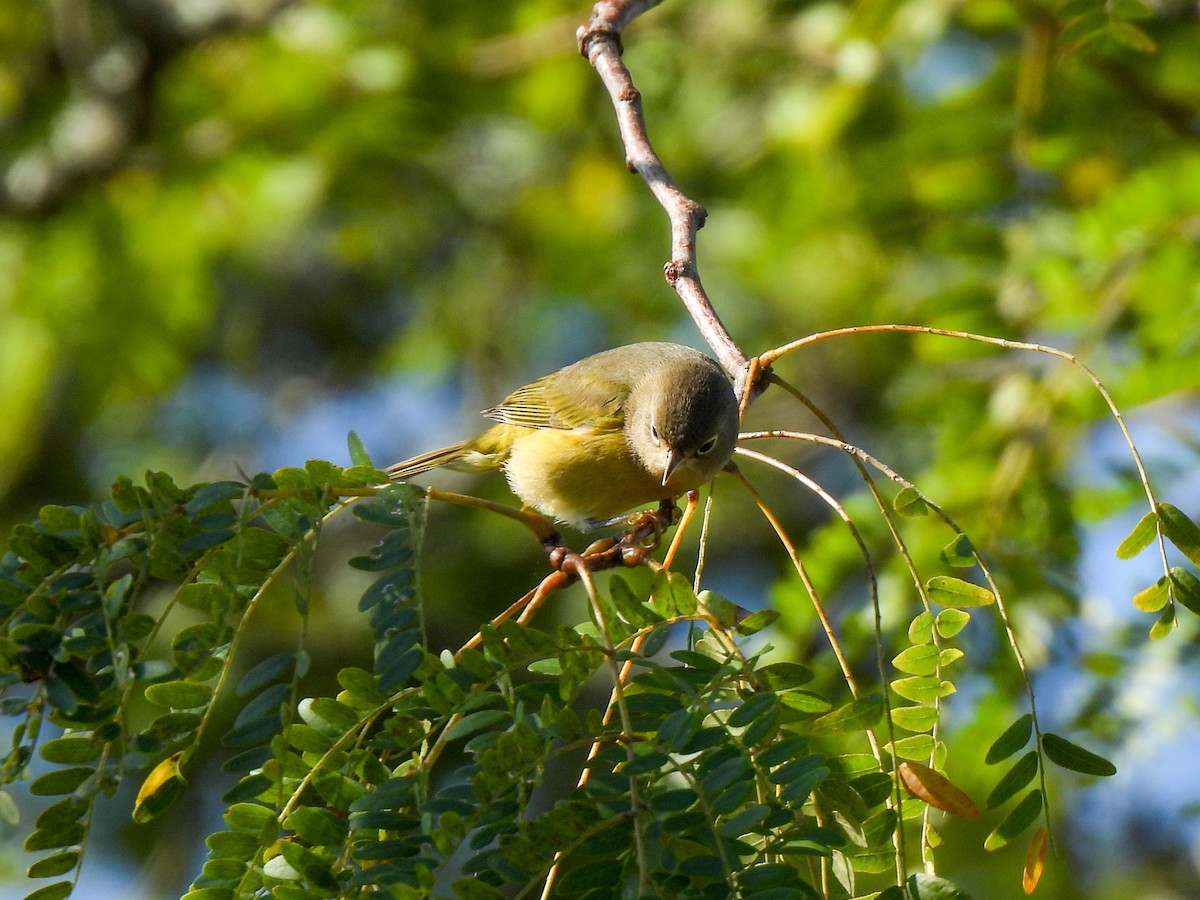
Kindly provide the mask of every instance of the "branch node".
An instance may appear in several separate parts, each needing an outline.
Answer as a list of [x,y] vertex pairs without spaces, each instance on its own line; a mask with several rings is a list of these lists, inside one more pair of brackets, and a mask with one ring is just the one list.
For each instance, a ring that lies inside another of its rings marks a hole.
[[619,31],[607,23],[603,22],[594,24],[590,22],[582,25],[578,28],[576,34],[578,46],[582,56],[590,62],[593,62],[593,54],[597,45],[603,43],[611,43],[613,51],[619,58],[623,53],[623,47]]
[[690,261],[686,259],[672,259],[664,265],[664,274],[666,281],[674,287],[679,280],[688,276],[692,269]]

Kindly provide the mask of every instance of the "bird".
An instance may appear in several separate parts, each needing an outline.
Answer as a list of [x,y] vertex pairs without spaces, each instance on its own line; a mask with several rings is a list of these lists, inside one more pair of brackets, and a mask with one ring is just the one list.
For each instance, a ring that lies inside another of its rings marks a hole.
[[739,405],[730,380],[717,362],[696,349],[670,342],[641,342],[598,352],[523,386],[481,414],[498,422],[475,437],[398,462],[386,469],[391,481],[402,481],[438,467],[472,471],[503,471],[511,490],[525,506],[566,525],[585,531],[622,522],[622,513],[653,502],[672,501],[712,480],[731,460],[738,433]]

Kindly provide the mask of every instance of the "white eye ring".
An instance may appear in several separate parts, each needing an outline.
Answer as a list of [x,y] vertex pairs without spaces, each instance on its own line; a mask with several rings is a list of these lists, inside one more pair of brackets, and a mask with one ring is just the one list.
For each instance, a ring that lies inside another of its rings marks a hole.
[[701,456],[705,455],[713,451],[716,446],[718,438],[714,435],[698,447],[696,453]]
[[650,436],[655,445],[659,445],[661,442],[661,438],[655,423],[651,420],[650,429]]

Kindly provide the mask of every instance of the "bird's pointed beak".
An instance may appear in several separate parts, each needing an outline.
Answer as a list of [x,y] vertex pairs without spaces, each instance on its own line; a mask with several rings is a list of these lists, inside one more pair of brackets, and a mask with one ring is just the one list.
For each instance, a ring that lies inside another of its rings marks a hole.
[[678,466],[684,460],[684,455],[675,449],[668,450],[668,452],[661,484],[665,486]]

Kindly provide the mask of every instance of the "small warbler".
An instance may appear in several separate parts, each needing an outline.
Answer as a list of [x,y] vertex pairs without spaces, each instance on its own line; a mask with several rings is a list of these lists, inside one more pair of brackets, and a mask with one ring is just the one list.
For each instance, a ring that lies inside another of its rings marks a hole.
[[403,480],[439,466],[476,471],[503,470],[511,489],[527,506],[549,517],[585,530],[620,521],[619,515],[637,506],[675,498],[711,480],[730,460],[738,433],[738,400],[722,367],[701,352],[674,343],[648,342],[619,347],[592,355],[518,389],[498,405],[482,412],[499,423],[470,439],[399,462],[387,470],[392,480]]

